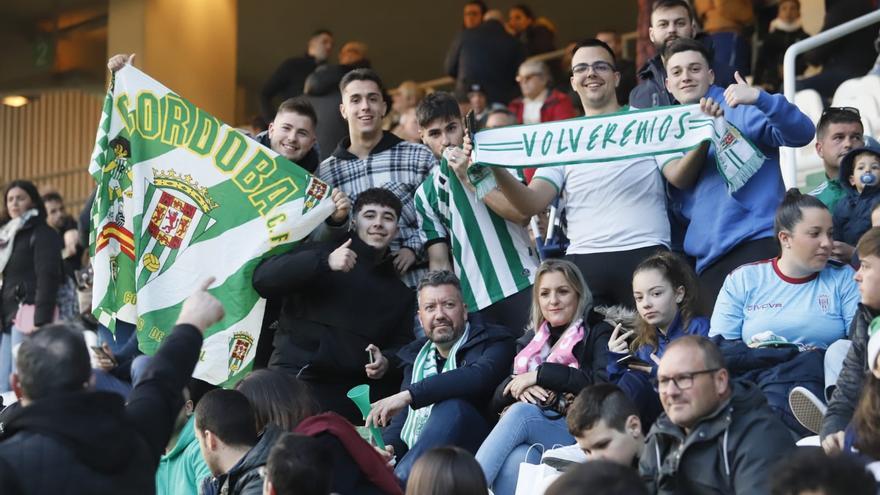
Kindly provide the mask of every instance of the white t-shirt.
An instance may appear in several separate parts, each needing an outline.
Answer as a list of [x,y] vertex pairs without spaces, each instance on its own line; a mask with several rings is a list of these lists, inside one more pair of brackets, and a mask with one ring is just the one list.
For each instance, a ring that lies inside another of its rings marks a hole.
[[566,254],[583,254],[624,251],[659,245],[670,246],[670,229],[666,206],[665,186],[660,170],[670,160],[681,158],[683,153],[650,156],[627,160],[539,168],[533,178],[549,181],[564,198],[570,244]]
[[523,98],[523,124],[534,124],[541,123],[541,110],[544,104],[545,98],[533,100]]

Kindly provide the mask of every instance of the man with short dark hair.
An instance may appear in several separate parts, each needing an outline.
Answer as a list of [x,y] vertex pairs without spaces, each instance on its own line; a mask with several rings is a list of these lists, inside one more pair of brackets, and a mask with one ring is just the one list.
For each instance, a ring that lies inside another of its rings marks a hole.
[[[669,223],[666,212],[666,197],[664,177],[672,184],[685,188],[692,184],[703,165],[708,144],[704,143],[683,155],[679,153],[659,154],[603,163],[550,166],[538,169],[528,187],[516,179],[507,171],[498,167],[490,167],[501,193],[514,209],[528,216],[540,214],[559,196],[564,196],[570,243],[566,253],[567,258],[578,266],[589,284],[597,305],[621,304],[634,307],[631,285],[631,273],[640,262],[660,249],[668,249],[670,242]],[[622,111],[615,93],[620,77],[612,50],[603,42],[592,39],[579,42],[573,49],[571,86],[578,94],[587,117],[597,117]],[[465,180],[467,162],[452,163],[459,178]],[[614,215],[608,215],[609,201],[613,201]]]
[[[611,461],[597,460],[574,466],[568,470],[547,488],[545,495],[579,495],[586,493],[593,495],[647,495],[647,491],[638,476],[637,472],[631,468]],[[590,487],[587,493],[585,487]]]
[[737,83],[724,88],[715,86],[709,51],[701,42],[683,37],[669,43],[664,54],[667,72],[666,87],[681,104],[710,104],[720,109],[728,122],[736,127],[766,158],[735,192],[731,192],[726,178],[715,164],[718,151],[715,146],[710,147],[707,157],[708,165],[704,167],[692,188],[677,187],[669,193],[680,206],[680,213],[688,221],[683,244],[684,253],[696,260],[696,269],[702,289],[703,313],[710,314],[727,275],[738,266],[776,256],[779,250],[774,228],[774,218],[785,189],[779,165],[779,146],[801,147],[808,144],[814,136],[815,128],[810,119],[782,95],[771,95],[749,84],[737,73]]
[[334,152],[319,167],[316,174],[320,179],[343,191],[354,201],[363,190],[375,187],[383,187],[395,192],[403,205],[399,234],[391,246],[394,259],[394,265],[408,286],[415,287],[423,270],[419,270],[424,263],[424,248],[419,234],[418,223],[413,204],[413,193],[436,164],[436,160],[427,148],[419,144],[409,143],[382,129],[382,121],[387,109],[382,81],[372,69],[357,69],[349,72],[343,77],[339,85],[342,96],[341,112],[348,124],[349,136],[341,141]]
[[687,0],[655,0],[652,6],[650,17],[649,37],[655,48],[657,54],[645,64],[638,72],[639,83],[631,92],[629,96],[629,104],[635,108],[647,108],[672,105],[677,103],[666,87],[666,72],[664,54],[667,45],[674,40],[684,38],[693,38],[695,34],[694,15],[691,5]]
[[400,375],[395,373],[398,349],[412,339],[414,293],[399,280],[388,246],[397,235],[401,203],[396,194],[386,189],[372,188],[363,191],[355,202],[353,228],[347,240],[302,244],[290,252],[266,259],[255,269],[253,277],[254,288],[263,297],[280,297],[284,299],[269,366],[294,374],[311,385],[314,396],[322,409],[337,412],[354,423],[363,419],[356,407],[345,395],[348,390],[369,378],[374,400],[398,389]]
[[859,148],[865,145],[864,129],[858,109],[851,107],[826,107],[823,112],[816,126],[816,151],[823,162],[826,180],[809,193],[817,198],[828,207],[829,211],[834,212],[837,202],[846,195],[846,191],[840,183],[839,178],[841,159],[852,149]]
[[319,155],[315,147],[318,122],[317,116],[313,107],[305,97],[294,97],[286,100],[280,104],[275,114],[273,121],[269,123],[268,129],[255,137],[257,141],[266,146],[290,161],[298,165],[310,173],[314,173],[320,162]]
[[203,331],[223,317],[223,307],[205,290],[214,280],[210,279],[184,302],[176,325],[149,363],[125,404],[119,394],[92,390],[89,354],[80,330],[66,324],[45,326],[23,341],[17,355],[17,371],[11,376],[11,383],[21,405],[17,410],[6,413],[0,434],[0,464],[8,465],[11,469],[0,469],[0,487],[12,481],[22,494],[77,493],[90,494],[153,494],[156,490],[155,474],[159,460],[170,438],[175,418],[183,403],[181,392],[192,374],[199,356]]
[[203,480],[200,491],[201,495],[257,495],[262,493],[263,481],[259,469],[266,464],[270,450],[281,433],[279,429],[270,425],[258,436],[254,413],[246,397],[240,392],[234,390],[219,389],[206,393],[195,409],[194,427],[202,455],[213,476]]
[[570,406],[566,419],[569,431],[576,440],[578,445],[590,460],[603,459],[627,466],[636,467],[645,439],[638,410],[632,401],[614,384],[596,384],[582,390]]
[[333,460],[329,451],[325,450],[321,442],[311,437],[287,432],[281,435],[271,449],[266,464],[266,473],[263,484],[263,495],[328,495],[331,491],[331,477],[333,466]]
[[689,335],[678,338],[670,343],[660,361],[657,372],[658,390],[665,413],[661,415],[652,427],[640,459],[640,471],[652,493],[665,494],[681,493],[696,494],[722,493],[749,494],[768,494],[771,466],[795,449],[794,440],[789,431],[770,409],[761,390],[749,382],[732,382],[720,351],[714,343],[704,337]]
[[789,457],[782,460],[775,466],[771,494],[776,495],[875,495],[877,491],[877,482],[871,472],[866,469],[862,460],[853,455],[825,455],[820,448],[803,447]]
[[404,377],[400,392],[374,403],[365,422],[382,426],[390,425],[383,435],[390,453],[398,456],[395,473],[405,484],[415,460],[433,447],[451,444],[476,452],[490,428],[483,414],[495,388],[507,374],[514,355],[514,340],[505,329],[494,325],[467,321],[467,305],[463,301],[459,280],[449,271],[432,271],[420,282],[418,290],[419,318],[426,335],[402,348],[397,355],[404,364]]
[[468,160],[461,148],[464,137],[464,127],[458,105],[451,94],[437,91],[423,99],[417,109],[420,132],[423,141],[441,162],[416,191],[415,206],[428,255],[430,270],[453,270],[463,282],[463,295],[470,311],[479,313],[486,322],[504,326],[515,336],[521,336],[528,321],[532,285],[538,262],[525,229],[526,217],[507,205],[499,191],[492,191],[480,202],[468,181],[461,181],[446,160]]
[[266,121],[273,121],[273,108],[272,99],[280,93],[283,101],[303,94],[306,78],[319,66],[326,63],[333,48],[333,35],[328,29],[318,29],[309,37],[306,54],[302,57],[290,58],[281,63],[275,71],[264,84],[260,96],[261,110]]

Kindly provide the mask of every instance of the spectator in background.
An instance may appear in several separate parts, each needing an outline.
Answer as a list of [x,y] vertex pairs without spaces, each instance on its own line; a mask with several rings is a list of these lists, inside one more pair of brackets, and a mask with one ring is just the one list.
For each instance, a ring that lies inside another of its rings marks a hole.
[[468,89],[467,97],[468,97],[470,108],[474,113],[474,119],[476,123],[476,128],[468,130],[473,133],[474,133],[486,126],[486,122],[488,118],[490,110],[486,94],[480,84],[471,84]]
[[480,25],[483,21],[483,17],[487,11],[487,7],[484,1],[480,0],[467,1],[463,7],[463,29],[471,29]]
[[694,16],[690,4],[685,0],[656,0],[653,4],[650,17],[649,37],[655,48],[657,54],[644,65],[638,72],[639,83],[631,92],[629,98],[630,106],[641,109],[659,106],[667,106],[678,103],[667,88],[666,81],[667,76],[664,55],[666,47],[672,41],[682,38],[693,38],[695,33]]
[[490,129],[498,127],[504,127],[517,124],[516,117],[506,108],[500,107],[498,108],[494,108],[489,111],[486,121],[485,129]]
[[819,448],[801,447],[787,458],[781,460],[772,468],[774,472],[770,494],[775,495],[875,495],[877,491],[877,483],[871,473],[865,469],[861,461],[853,457],[843,455],[827,456]]
[[619,84],[617,90],[618,103],[622,105],[628,105],[630,93],[633,90],[637,83],[636,69],[634,61],[623,57],[623,45],[620,33],[614,30],[603,30],[596,33],[595,38],[606,43],[611,48],[615,55],[616,59],[617,68],[621,75]]
[[270,451],[266,464],[265,476],[263,482],[263,495],[329,495],[331,491],[331,480],[333,476],[330,453],[321,448],[320,442],[310,437],[287,432],[281,435]]
[[710,340],[699,336],[684,336],[670,344],[660,362],[657,375],[659,393],[665,412],[652,427],[641,457],[639,469],[651,492],[658,494],[701,493],[734,493],[740,495],[768,494],[773,464],[795,450],[794,439],[782,423],[770,410],[760,389],[748,382],[732,381],[720,351]]
[[508,12],[507,28],[514,36],[518,38],[524,47],[526,56],[537,55],[555,50],[555,29],[551,29],[552,25],[545,19],[538,20],[530,7],[524,4],[516,4]]
[[63,278],[62,263],[62,241],[60,235],[46,223],[46,209],[35,185],[29,181],[15,180],[6,185],[3,196],[4,202],[0,217],[0,272],[2,276],[2,287],[0,291],[0,375],[0,392],[10,391],[10,384],[6,378],[15,368],[12,357],[14,347],[36,328],[54,322],[58,316],[56,307],[58,290]]
[[713,50],[712,68],[715,75],[715,83],[721,86],[727,86],[735,82],[734,73],[738,72],[743,76],[751,74],[751,48],[749,40],[754,22],[754,16],[752,0],[694,0],[694,7],[703,29],[708,35],[712,42]]
[[571,101],[566,95],[552,87],[552,81],[547,64],[541,61],[527,60],[520,65],[516,79],[522,93],[522,97],[514,99],[509,105],[509,109],[516,117],[519,124],[533,124],[567,119],[575,116],[575,112]]
[[410,109],[414,109],[425,95],[425,91],[415,81],[409,80],[401,83],[396,89],[392,91],[392,106],[388,116],[393,120],[400,115]]
[[47,212],[47,224],[62,236],[63,242],[62,256],[63,260],[63,276],[59,289],[57,300],[57,305],[59,309],[59,320],[70,320],[79,315],[80,311],[76,293],[76,271],[82,268],[82,261],[84,249],[79,243],[78,224],[71,215],[67,214],[63,198],[59,193],[53,191],[42,196]]
[[[793,44],[810,36],[804,31],[801,22],[799,0],[782,0],[779,4],[777,17],[770,23],[769,32],[762,43],[758,53],[754,74],[753,84],[761,87],[770,92],[778,92],[782,90],[783,62],[785,51]],[[807,66],[802,58],[798,60],[796,73],[801,75]]]
[[171,438],[160,460],[156,475],[156,495],[198,495],[198,490],[203,480],[212,475],[201,454],[199,445],[195,435],[194,424],[194,410],[203,395],[217,387],[198,379],[192,377],[183,391],[184,404],[175,420]]
[[515,79],[517,68],[524,58],[524,50],[517,40],[506,31],[502,21],[502,14],[496,10],[491,10],[486,13],[483,23],[476,27],[462,31],[454,41],[447,54],[445,65],[445,72],[456,80],[456,93],[462,96],[466,94],[471,84],[480,84],[484,90],[490,103],[498,102],[506,104],[518,94]]
[[282,432],[273,426],[258,434],[253,410],[245,396],[238,391],[218,389],[205,394],[195,409],[195,429],[202,455],[213,476],[203,480],[199,494],[204,495],[249,495],[258,493],[262,490],[263,482],[260,470],[265,464],[270,450]]
[[568,470],[547,488],[544,495],[580,495],[585,493],[585,487],[589,487],[588,494],[593,495],[649,495],[645,485],[639,477],[638,472],[631,467],[605,460],[597,460],[574,466]]
[[479,465],[474,459],[473,455],[461,448],[452,446],[446,446],[433,449],[425,453],[414,465],[409,479],[406,485],[406,495],[484,495],[488,493],[486,482]]
[[416,108],[409,108],[400,114],[398,123],[390,132],[399,138],[407,142],[419,144],[422,142],[419,133],[419,129]]
[[840,171],[838,180],[846,193],[835,207],[833,218],[835,244],[835,257],[847,263],[851,260],[855,245],[860,237],[871,227],[870,215],[873,208],[880,200],[880,147],[868,145],[852,149],[840,160]]
[[206,289],[215,281],[211,278],[183,303],[176,325],[150,361],[142,379],[135,387],[127,404],[119,395],[91,390],[89,355],[80,330],[66,324],[52,325],[40,329],[23,342],[17,356],[18,370],[10,380],[22,406],[4,418],[0,442],[0,465],[9,466],[7,470],[0,469],[0,487],[5,486],[11,476],[19,487],[17,494],[32,495],[53,493],[126,494],[156,494],[156,472],[160,457],[170,440],[175,418],[183,405],[182,392],[197,363],[205,330],[224,316],[223,307]]
[[861,147],[865,144],[864,129],[858,109],[850,107],[827,107],[823,111],[816,127],[816,151],[823,162],[826,180],[809,193],[817,198],[828,207],[829,211],[834,212],[838,201],[846,196],[846,190],[839,179],[841,159],[852,149]]
[[[822,70],[819,74],[798,80],[796,84],[796,90],[815,89],[827,102],[831,100],[838,86],[847,79],[864,76],[870,69],[876,57],[870,49],[877,33],[877,25],[875,24],[847,35],[833,42],[822,45],[804,55],[809,64],[822,66]],[[827,31],[837,26],[871,12],[875,9],[872,0],[837,0],[826,2],[826,8],[822,31]]]
[[300,57],[290,58],[286,60],[281,64],[264,84],[260,94],[261,111],[266,122],[271,122],[274,117],[275,106],[273,99],[280,95],[282,101],[303,94],[306,78],[318,67],[326,63],[333,48],[333,35],[329,30],[319,29],[312,33],[308,41],[306,54]]
[[[304,91],[315,110],[321,125],[316,130],[318,145],[322,160],[330,156],[336,146],[347,134],[348,127],[344,119],[340,114],[340,106],[342,99],[339,84],[345,74],[355,69],[360,68],[371,67],[367,55],[368,46],[364,43],[357,41],[351,41],[344,44],[338,54],[338,65],[324,64],[318,68],[306,79]],[[378,117],[384,118],[384,114]]]

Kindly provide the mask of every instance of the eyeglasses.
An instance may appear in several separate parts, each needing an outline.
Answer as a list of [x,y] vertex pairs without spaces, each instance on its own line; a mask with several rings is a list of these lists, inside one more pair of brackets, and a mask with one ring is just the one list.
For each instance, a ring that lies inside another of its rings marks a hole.
[[820,119],[827,117],[825,115],[838,114],[843,114],[848,113],[860,118],[860,113],[858,109],[854,107],[828,107],[823,110]]
[[687,373],[684,373],[668,377],[660,377],[653,380],[655,385],[658,389],[663,389],[668,387],[670,383],[674,383],[677,389],[682,390],[686,390],[692,388],[694,381],[694,377],[701,374],[712,373],[720,370],[722,368],[714,368]]
[[616,70],[615,66],[605,61],[597,61],[592,64],[582,63],[576,65],[572,67],[572,73],[578,75],[587,73],[592,68],[595,73],[599,75],[608,75]]

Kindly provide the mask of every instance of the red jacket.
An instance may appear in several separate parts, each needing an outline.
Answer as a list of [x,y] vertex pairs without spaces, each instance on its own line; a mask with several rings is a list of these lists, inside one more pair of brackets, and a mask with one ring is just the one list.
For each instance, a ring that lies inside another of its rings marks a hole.
[[[551,89],[541,108],[541,122],[548,122],[574,118],[576,113],[570,98],[565,94],[555,89]],[[523,119],[524,105],[523,98],[520,97],[513,100],[508,106],[509,110],[515,115],[518,123],[523,124]],[[522,170],[528,184],[531,181],[536,169],[532,168],[527,168]]]

